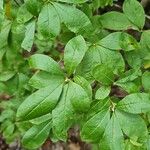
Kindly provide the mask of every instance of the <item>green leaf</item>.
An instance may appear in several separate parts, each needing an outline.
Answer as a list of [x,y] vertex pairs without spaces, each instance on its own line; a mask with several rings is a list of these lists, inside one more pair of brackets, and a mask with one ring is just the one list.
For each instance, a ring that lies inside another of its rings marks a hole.
[[3,10],[3,2],[4,4],[3,0],[1,0],[0,3],[0,11]]
[[123,4],[123,11],[130,21],[139,28],[142,29],[145,23],[145,13],[142,5],[136,0],[125,0]]
[[121,48],[125,51],[130,51],[134,50],[134,51],[138,49],[139,49],[139,44],[136,39],[132,36],[126,33],[122,33],[120,39],[120,44]]
[[133,50],[138,48],[138,44],[136,40],[130,35],[126,33],[120,32],[116,32],[112,33],[102,39],[98,42],[99,45],[109,49],[115,50],[119,50],[124,49],[122,50],[128,51]]
[[16,18],[18,23],[23,23],[23,24],[29,21],[33,16],[27,9],[25,4],[24,4],[20,6],[18,11],[17,14],[17,18]]
[[57,0],[61,2],[71,3],[78,4],[79,3],[83,3],[87,1],[88,0]]
[[[141,36],[140,45],[141,45],[140,58],[142,59],[144,66],[145,70],[146,69],[150,68],[150,45],[149,47],[150,40],[149,35],[150,37],[150,30],[147,30],[143,32]],[[138,54],[139,56],[139,53]]]
[[77,68],[76,74],[80,75],[87,79],[89,81],[93,80],[92,73],[93,72],[91,72],[96,65],[100,64],[104,63],[103,64],[107,63],[109,68],[113,68],[114,70],[113,69],[114,74],[117,74],[124,71],[124,65],[125,67],[124,61],[121,55],[118,51],[113,51],[105,48],[98,45],[92,45],[87,51],[82,61],[78,67]]
[[69,91],[69,84],[66,84],[63,89],[63,91],[61,95],[60,100],[56,107],[52,112],[53,131],[54,134],[59,140],[66,141],[67,137],[67,133],[68,129],[72,126],[75,119],[75,115],[73,107],[70,100],[72,96],[73,93]]
[[64,55],[64,62],[65,68],[67,71],[69,75],[73,73],[75,69],[79,64],[82,60],[84,56],[87,49],[87,48],[84,38],[80,35],[70,40],[67,44],[65,48]]
[[19,107],[17,111],[17,118],[20,120],[29,120],[34,118],[39,117],[46,114],[51,112],[55,107],[59,99],[60,95],[62,91],[62,84],[58,86],[58,85],[53,84],[39,90],[32,94],[26,99],[25,100]]
[[81,11],[73,6],[57,3],[53,3],[60,17],[62,22],[64,22],[64,23],[68,28],[68,29],[72,31],[73,32],[82,34],[81,33],[81,32],[87,30],[87,27],[92,25],[91,24],[91,23],[88,17]]
[[68,92],[72,93],[72,97],[70,99],[71,103],[73,106],[73,107],[77,113],[86,112],[89,110],[90,106],[91,100],[85,90],[79,85],[73,82],[69,82],[69,87]]
[[97,65],[97,66],[93,68],[92,73],[93,77],[98,81],[104,85],[109,85],[113,83],[114,79],[113,69],[108,67],[108,65],[106,64],[99,64],[101,65]]
[[111,101],[110,98],[106,98],[106,99],[97,100],[93,100],[90,108],[88,114],[87,112],[87,116],[88,120],[89,118],[93,118],[91,117],[93,116],[101,111],[106,110],[108,110],[109,109],[111,104],[110,101]]
[[55,85],[59,85],[63,83],[65,79],[64,80],[64,76],[60,75],[52,74],[47,72],[41,71],[40,72],[36,72],[29,81],[29,84],[33,87],[37,89],[43,88],[47,86],[55,84]]
[[142,75],[142,74],[141,70],[137,69],[131,69],[127,71],[123,74],[121,76],[120,74],[120,79],[115,82],[116,83],[123,83],[135,80],[136,79]]
[[142,76],[142,84],[145,90],[150,91],[150,72],[149,71],[145,71]]
[[121,50],[120,41],[121,43],[120,39],[121,41],[121,35],[124,33],[120,32],[116,32],[112,33],[108,35],[99,41],[98,44],[100,44],[100,46],[104,46],[103,47],[115,50]]
[[139,78],[142,74],[141,70],[137,69],[131,69],[127,71],[121,75],[120,74],[120,79],[117,80],[114,84],[121,87],[126,91],[129,93],[132,93],[139,92],[141,87],[140,84],[141,84],[140,80],[138,83]]
[[[150,34],[150,30],[147,30],[142,33],[140,43],[143,49],[146,49],[149,53],[150,47],[149,42],[150,44],[150,37],[149,39]],[[143,52],[143,51],[142,50],[142,52]]]
[[[8,109],[4,108],[6,109],[2,111],[1,113],[0,120],[0,121],[2,124],[5,119],[10,119],[11,120],[15,117],[15,113],[12,109],[6,108]],[[2,108],[1,106],[0,108]],[[7,107],[8,107],[8,106],[7,105]]]
[[102,8],[108,5],[112,5],[113,4],[113,0],[93,0],[93,5],[95,9],[98,9],[99,7],[103,7]]
[[0,40],[1,38],[0,43],[0,51],[6,46],[8,45],[8,38],[10,31],[11,26],[11,22],[7,20],[6,19],[3,23],[2,28],[0,31]]
[[141,67],[142,65],[142,61],[143,57],[142,59],[143,49],[142,50],[138,49],[137,50],[131,51],[125,53],[125,58],[127,61],[130,67],[136,69]]
[[8,125],[3,132],[3,136],[6,138],[7,138],[12,135],[15,129],[15,125],[12,123]]
[[3,82],[7,81],[13,77],[16,73],[12,71],[6,71],[8,72],[4,72],[0,73],[0,81],[4,81]]
[[119,121],[121,127],[124,133],[130,138],[131,138],[131,139],[136,137],[137,139],[142,140],[140,139],[145,139],[147,137],[148,133],[146,125],[144,121],[139,115],[131,114],[118,110],[114,111],[116,112],[116,115]]
[[100,145],[101,149],[108,150],[106,149],[111,150],[123,150],[124,148],[124,139],[122,131],[119,123],[117,118],[116,118],[115,114],[113,114],[110,120],[107,125],[102,139],[100,143]]
[[60,20],[58,14],[56,10],[52,4],[49,3],[45,5],[42,9],[39,15],[38,20],[38,24],[37,22],[38,28],[38,30],[44,37],[49,38],[54,37],[58,35],[59,35],[60,31]]
[[38,16],[39,13],[42,5],[43,4],[39,1],[41,0],[25,0],[25,4],[28,11],[32,14],[36,16]]
[[130,28],[136,29],[133,24],[129,21],[125,15],[125,14],[119,12],[111,11],[112,12],[108,12],[101,16],[100,16],[99,20],[101,23],[103,27],[104,28],[112,30],[126,30]]
[[92,88],[89,82],[84,78],[78,75],[74,77],[74,79],[75,83],[76,83],[82,87],[87,93],[90,99],[92,99]]
[[35,125],[38,125],[51,119],[52,117],[53,116],[49,113],[47,114],[42,116],[34,119],[30,120],[31,123]]
[[106,126],[108,123],[110,118],[110,114],[108,110],[103,110],[95,114],[84,124],[82,129],[81,132],[81,138],[86,141],[91,142],[98,142],[100,141],[103,134],[105,130]]
[[111,88],[112,87],[106,86],[102,86],[96,91],[95,98],[96,99],[104,99],[109,95]]
[[130,113],[136,114],[148,112],[150,111],[150,98],[149,94],[143,93],[134,93],[132,94],[131,94],[122,99],[118,104],[117,107],[120,109]]
[[22,48],[30,52],[34,41],[35,29],[35,20],[34,20],[30,22],[29,22],[26,27],[25,37],[21,45]]
[[42,70],[50,73],[54,75],[56,74],[57,75],[63,75],[63,73],[61,69],[60,68],[60,67],[57,62],[54,61],[51,57],[41,54],[35,54],[31,56],[29,60],[29,64],[31,68],[32,66],[32,68]]
[[36,149],[40,147],[46,140],[48,137],[51,127],[51,121],[49,120],[45,122],[38,125],[35,125],[27,131],[23,137],[22,142],[24,147],[30,149]]

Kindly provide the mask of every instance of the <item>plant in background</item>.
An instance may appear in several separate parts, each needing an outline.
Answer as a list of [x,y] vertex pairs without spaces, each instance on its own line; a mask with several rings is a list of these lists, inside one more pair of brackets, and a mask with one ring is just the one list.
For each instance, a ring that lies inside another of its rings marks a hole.
[[99,14],[100,7],[113,6],[113,0],[96,0],[92,1],[88,0],[26,0],[10,1],[0,1],[0,95],[9,96],[9,101],[4,102],[2,101],[0,105],[3,110],[0,117],[1,127],[1,131],[8,142],[21,138],[23,147],[30,149],[34,149],[39,148],[48,138],[52,141],[66,141],[68,137],[68,130],[76,125],[80,128],[81,139],[94,145],[103,150],[132,150],[137,149],[142,150],[146,150],[150,149],[150,138],[149,134],[150,114],[150,74],[149,70],[150,66],[150,30],[146,30],[145,23],[145,13],[141,4],[136,0],[125,0],[121,11],[109,11]]

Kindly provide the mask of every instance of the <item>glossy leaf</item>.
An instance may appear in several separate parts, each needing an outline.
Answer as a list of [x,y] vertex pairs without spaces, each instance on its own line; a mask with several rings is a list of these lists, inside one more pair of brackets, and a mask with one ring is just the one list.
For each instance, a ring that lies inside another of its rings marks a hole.
[[101,111],[97,113],[93,116],[84,124],[82,129],[81,132],[81,136],[83,140],[85,140],[89,142],[98,142],[100,141],[105,130],[107,124],[108,124],[110,117],[109,111],[108,110],[104,110],[102,111]]
[[91,72],[95,66],[99,64],[99,65],[103,63],[103,64],[107,63],[108,64],[107,68],[113,68],[113,72],[116,74],[123,71],[124,69],[124,61],[121,55],[118,51],[113,51],[105,48],[98,45],[92,45],[87,51],[85,55],[85,56],[80,64],[77,69],[77,74],[82,76],[86,78],[87,80],[91,81],[93,79],[92,74],[92,72]]
[[82,31],[85,31],[88,26],[92,24],[91,23],[88,17],[81,11],[73,6],[66,5],[57,3],[54,3],[54,7],[55,7],[60,17],[62,22],[64,22],[64,23],[68,28],[70,30],[73,32],[78,33]]
[[41,146],[45,141],[48,137],[51,127],[51,121],[49,120],[45,122],[38,125],[35,125],[28,130],[23,137],[22,142],[24,147],[27,148],[32,149],[30,148],[35,149]]
[[16,73],[12,71],[6,71],[8,72],[4,72],[0,73],[0,81],[6,81],[12,78]]
[[113,84],[114,76],[112,68],[106,67],[109,65],[105,64],[99,64],[101,65],[97,65],[92,71],[92,74],[95,79],[104,85],[110,85],[112,82]]
[[100,17],[99,19],[103,27],[107,29],[114,30],[126,30],[130,28],[135,28],[133,24],[129,21],[125,14],[119,12],[111,11],[112,12],[108,12],[101,16]]
[[108,5],[112,5],[113,1],[111,0],[93,0],[93,4],[95,9],[98,9],[96,8],[102,7],[102,8]]
[[76,83],[82,87],[87,93],[90,99],[92,99],[92,88],[89,82],[84,78],[80,76],[75,76],[74,79],[75,83]]
[[28,11],[32,14],[36,16],[38,15],[41,8],[41,4],[42,5],[40,1],[38,0],[25,0],[25,4]]
[[[146,125],[143,119],[139,116],[134,114],[130,114],[125,112],[116,110],[116,115],[119,121],[121,127],[123,131],[126,135],[132,139],[136,137],[137,139],[141,140],[143,138],[144,140],[145,136],[146,138],[148,133]],[[137,127],[138,125],[138,129]]]
[[51,120],[52,116],[49,112],[48,114],[42,116],[34,119],[30,120],[31,123],[35,125],[38,125],[49,120]]
[[75,69],[79,64],[83,58],[87,49],[87,47],[85,41],[83,37],[79,35],[79,36],[76,37],[70,40],[67,44],[65,48],[64,57],[64,62],[65,68],[67,71],[69,75],[73,73]]
[[34,20],[30,22],[29,22],[26,27],[25,37],[21,45],[22,48],[28,51],[31,51],[31,49],[33,45],[35,32],[35,20]]
[[101,148],[104,149],[119,150],[124,149],[124,139],[122,131],[119,123],[117,118],[116,117],[114,113],[111,118],[106,127],[106,129],[104,133],[103,137],[100,144]]
[[122,99],[118,104],[118,108],[120,108],[120,109],[130,113],[136,114],[148,112],[150,109],[150,99],[149,94],[143,93],[133,93],[135,94],[131,94]]
[[29,81],[29,84],[35,88],[38,89],[43,88],[47,86],[55,84],[55,85],[59,85],[63,83],[65,79],[64,80],[64,76],[60,75],[57,75],[42,71],[35,73],[31,78]]
[[70,81],[69,86],[68,92],[72,93],[72,97],[70,99],[71,103],[73,106],[73,107],[77,113],[80,112],[78,113],[83,112],[87,112],[90,107],[91,100],[85,90],[79,85],[73,82],[71,82]]
[[29,120],[34,118],[39,117],[46,114],[51,112],[55,107],[58,102],[60,95],[62,91],[62,84],[60,85],[51,85],[41,89],[37,91],[31,95],[26,99],[25,100],[19,107],[17,111],[17,118],[20,120]]
[[[69,84],[66,84],[63,89],[62,95],[61,95],[59,103],[58,103],[56,108],[52,111],[53,132],[56,137],[60,140],[66,141],[67,137],[67,132],[68,130],[72,125],[75,119],[75,115],[73,107],[71,103],[70,98],[71,98],[73,93],[69,91]],[[65,119],[62,119],[63,118]]]
[[102,86],[96,91],[95,98],[96,99],[104,99],[109,95],[111,88],[108,86]]
[[57,62],[55,62],[52,58],[45,55],[39,54],[34,54],[36,55],[32,55],[29,60],[29,64],[31,68],[32,66],[32,68],[42,70],[48,72],[52,74],[61,75],[63,75],[62,71],[59,66]]
[[11,22],[7,20],[6,19],[3,23],[2,29],[0,33],[0,40],[1,38],[0,43],[0,52],[6,45],[7,47],[8,42],[8,38],[11,26]]
[[49,3],[45,5],[42,9],[39,15],[38,20],[38,30],[43,36],[47,38],[54,37],[58,35],[59,35],[60,31],[60,20],[58,14],[56,10],[52,4]]
[[123,10],[125,14],[132,23],[141,29],[142,29],[145,23],[145,13],[143,8],[141,4],[136,0],[125,0],[125,2],[123,4]]
[[142,84],[144,88],[144,89],[149,91],[150,89],[150,72],[147,71],[143,73],[145,74],[142,75]]
[[116,32],[112,33],[107,36],[99,41],[98,44],[99,44],[104,47],[110,49],[115,50],[119,50],[124,49],[122,50],[128,51],[133,50],[138,48],[138,44],[136,40],[130,35],[126,33],[120,32]]
[[83,3],[87,1],[88,0],[57,0],[61,2],[72,3],[76,4],[79,3]]

